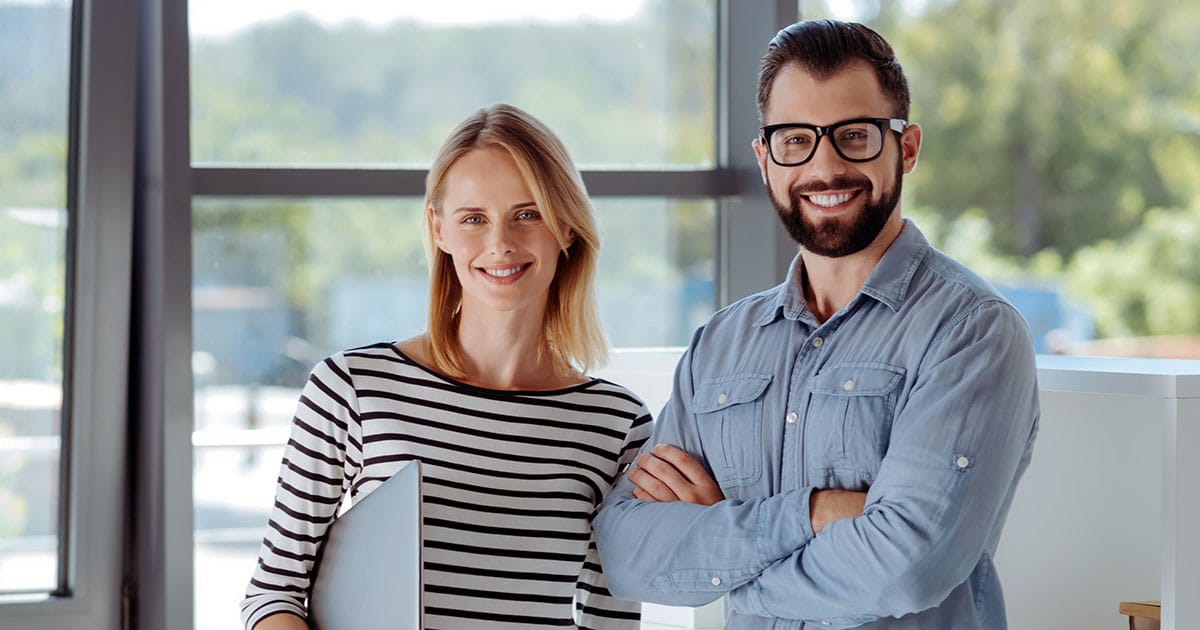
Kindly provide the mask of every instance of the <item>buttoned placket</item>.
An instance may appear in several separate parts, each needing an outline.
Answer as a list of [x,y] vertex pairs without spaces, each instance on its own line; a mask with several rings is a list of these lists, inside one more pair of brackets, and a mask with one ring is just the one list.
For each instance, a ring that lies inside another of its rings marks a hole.
[[[781,488],[787,489],[801,488],[807,486],[806,471],[803,444],[809,393],[807,385],[815,372],[823,362],[819,355],[824,354],[825,341],[823,326],[815,326],[800,344],[786,385],[788,394],[781,424],[783,433],[783,453],[784,459],[780,468],[781,474]],[[803,321],[796,321],[795,326],[807,329],[812,325]]]

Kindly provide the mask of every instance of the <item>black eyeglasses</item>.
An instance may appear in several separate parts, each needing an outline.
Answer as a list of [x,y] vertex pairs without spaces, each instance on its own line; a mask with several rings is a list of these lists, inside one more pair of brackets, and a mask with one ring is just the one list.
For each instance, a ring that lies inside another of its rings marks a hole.
[[888,129],[902,134],[908,124],[905,120],[893,118],[860,118],[842,121],[828,126],[821,126],[799,123],[784,123],[760,127],[760,141],[766,146],[773,161],[780,166],[799,166],[812,159],[822,137],[830,137],[837,154],[849,162],[867,162],[875,159],[882,153],[885,133]]

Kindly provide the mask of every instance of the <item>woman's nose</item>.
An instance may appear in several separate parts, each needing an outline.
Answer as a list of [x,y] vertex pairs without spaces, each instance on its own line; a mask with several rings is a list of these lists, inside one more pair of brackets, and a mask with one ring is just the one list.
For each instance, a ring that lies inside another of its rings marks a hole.
[[488,248],[490,253],[497,254],[503,254],[513,251],[513,231],[507,222],[497,222],[492,224],[488,238]]

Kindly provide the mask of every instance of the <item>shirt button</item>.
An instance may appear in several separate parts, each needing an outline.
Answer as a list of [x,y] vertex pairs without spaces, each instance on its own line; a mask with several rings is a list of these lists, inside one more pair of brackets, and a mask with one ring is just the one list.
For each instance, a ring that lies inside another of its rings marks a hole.
[[855,388],[856,384],[854,380],[847,380],[843,383],[842,388],[847,392],[851,391]]
[[961,456],[956,459],[956,464],[960,469],[964,469],[968,467],[971,463],[970,459],[965,456]]
[[798,419],[798,414],[795,412],[789,412],[786,416],[786,422],[790,424],[794,424]]
[[718,396],[717,401],[718,404],[723,404],[727,402],[729,397],[726,393],[722,393]]
[[719,577],[715,576],[713,577],[712,577],[710,581],[713,586],[718,586],[721,584],[721,580]]
[[811,341],[813,347],[817,348],[821,348],[824,342],[823,338],[819,337],[814,337]]

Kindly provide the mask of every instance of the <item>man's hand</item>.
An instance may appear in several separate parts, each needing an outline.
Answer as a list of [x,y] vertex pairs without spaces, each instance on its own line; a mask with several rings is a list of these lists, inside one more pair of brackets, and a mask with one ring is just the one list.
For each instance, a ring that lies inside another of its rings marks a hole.
[[708,506],[725,499],[719,486],[703,467],[685,451],[672,445],[660,444],[654,447],[651,452],[638,455],[635,466],[629,470],[628,477],[635,485],[634,496],[641,500],[661,502],[681,501]]
[[810,495],[810,516],[811,524],[814,534],[819,533],[830,522],[862,516],[867,493],[836,489],[814,490]]

